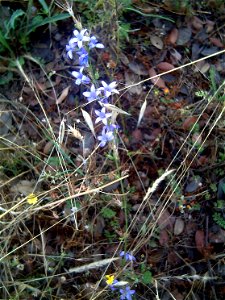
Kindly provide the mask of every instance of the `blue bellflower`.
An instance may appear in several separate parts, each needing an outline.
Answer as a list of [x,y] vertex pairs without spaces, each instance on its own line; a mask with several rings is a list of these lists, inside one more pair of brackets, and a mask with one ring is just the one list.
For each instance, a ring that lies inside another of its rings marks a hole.
[[89,84],[91,82],[90,78],[86,76],[82,73],[84,68],[85,67],[81,67],[79,71],[80,72],[74,71],[72,73],[72,77],[73,75],[76,79],[75,83],[78,85],[83,84]]
[[75,51],[76,45],[75,43],[71,42],[71,41],[70,39],[68,45],[66,45],[67,56],[71,59],[73,59],[73,52]]
[[114,133],[111,131],[107,131],[106,125],[105,127],[104,125],[101,135],[100,134],[97,138],[100,142],[100,147],[104,147],[105,146],[107,142],[112,141],[114,138]]
[[120,295],[120,300],[132,300],[132,296],[135,292],[135,290],[131,290],[129,286],[128,286],[124,289],[120,289],[121,297]]
[[123,256],[125,260],[128,261],[134,261],[137,259],[135,257],[128,252],[122,251],[121,250],[120,255],[122,258]]
[[104,48],[104,45],[98,42],[97,38],[95,36],[91,36],[90,39],[90,40],[88,45],[90,49],[95,48]]
[[83,29],[79,32],[78,30],[74,30],[73,33],[75,37],[70,40],[71,43],[75,43],[78,47],[79,49],[83,47],[83,42],[88,42],[90,39],[90,37],[86,35],[87,29]]
[[95,122],[96,123],[102,122],[105,126],[106,125],[108,124],[108,120],[107,119],[111,117],[112,113],[106,113],[106,109],[107,108],[103,107],[100,112],[100,110],[95,110],[96,115],[98,116]]
[[100,92],[97,88],[97,91],[95,87],[92,83],[91,89],[90,87],[90,91],[83,92],[83,95],[87,98],[88,102],[89,102],[93,101],[97,99],[99,94],[100,94]]
[[80,50],[76,52],[79,56],[79,62],[80,66],[83,66],[88,67],[88,53],[85,48],[81,48]]
[[116,93],[119,94],[118,90],[114,88],[117,86],[115,85],[117,85],[115,81],[109,84],[105,83],[107,82],[102,81],[101,84],[102,82],[102,86],[99,90],[103,91],[105,96],[108,98],[108,97],[112,95],[112,93]]

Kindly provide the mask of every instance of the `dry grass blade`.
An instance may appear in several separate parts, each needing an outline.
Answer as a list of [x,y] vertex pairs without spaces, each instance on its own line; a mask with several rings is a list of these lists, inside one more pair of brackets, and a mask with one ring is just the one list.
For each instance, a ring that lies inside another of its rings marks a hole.
[[69,86],[65,88],[62,92],[60,96],[56,99],[56,103],[57,105],[62,103],[66,98],[68,95],[70,88],[70,86]]
[[130,115],[130,114],[119,108],[114,105],[110,104],[104,104],[105,107],[113,112],[116,112],[120,114]]
[[169,170],[167,171],[158,178],[148,190],[143,200],[144,201],[146,201],[151,193],[152,193],[156,190],[158,186],[167,176],[173,172],[174,172],[174,168],[173,170]]
[[71,268],[67,271],[70,273],[74,272],[75,273],[80,273],[85,272],[89,270],[98,268],[103,267],[108,265],[114,261],[115,261],[121,258],[120,257],[116,257],[114,258],[104,259],[100,261],[95,262],[85,265],[79,267]]
[[143,104],[142,103],[141,109],[139,115],[137,126],[137,128],[140,124],[145,112],[147,105],[147,103],[146,98]]
[[85,121],[90,129],[93,135],[96,137],[96,136],[93,123],[90,115],[85,110],[81,109],[83,116],[85,120]]

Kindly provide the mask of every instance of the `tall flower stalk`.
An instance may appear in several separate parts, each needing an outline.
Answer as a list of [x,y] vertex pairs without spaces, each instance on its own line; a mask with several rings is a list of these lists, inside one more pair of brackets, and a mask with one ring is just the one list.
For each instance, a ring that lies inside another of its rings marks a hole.
[[94,83],[91,78],[89,60],[89,56],[93,48],[99,49],[103,49],[104,45],[99,42],[97,38],[89,33],[87,29],[80,29],[82,28],[73,30],[73,35],[66,46],[67,57],[71,60],[77,60],[79,65],[78,64],[77,70],[72,72],[72,76],[75,77],[75,84],[80,86],[81,85],[85,85],[88,89],[82,94],[88,103],[97,102],[101,108],[101,109],[95,111],[96,118],[95,123],[100,125],[102,127],[101,132],[97,137],[100,147],[104,147],[108,142],[112,141],[115,137],[116,132],[118,128],[112,115],[113,115],[109,110],[106,105],[111,103],[111,97],[115,94],[119,94],[118,90],[116,89],[117,83],[114,81],[110,83],[106,83],[105,81],[101,81],[101,84],[95,81]]

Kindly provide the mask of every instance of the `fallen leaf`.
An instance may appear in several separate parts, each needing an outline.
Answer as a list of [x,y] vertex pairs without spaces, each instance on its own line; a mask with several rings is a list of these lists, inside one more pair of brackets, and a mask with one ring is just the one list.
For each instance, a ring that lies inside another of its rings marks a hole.
[[219,48],[224,48],[225,46],[218,38],[212,37],[208,39],[210,40],[210,42],[215,46]]
[[32,181],[26,180],[20,180],[18,183],[13,185],[10,189],[11,191],[16,193],[20,193],[26,196],[29,196],[27,195],[32,194],[35,188],[36,182],[35,180],[30,180]]
[[142,131],[139,129],[135,129],[132,133],[132,142],[136,142],[134,143],[139,142],[143,139]]
[[210,20],[206,19],[206,33],[211,33],[212,32],[214,28],[215,22],[214,22]]
[[174,234],[175,236],[179,235],[183,232],[185,223],[184,223],[183,219],[179,218],[177,218],[175,222],[174,229]]
[[160,231],[159,238],[159,242],[161,246],[168,246],[169,241],[169,237],[168,233],[166,229],[164,229]]
[[128,64],[129,69],[133,72],[138,75],[142,75],[144,76],[148,75],[148,71],[147,70],[143,64],[139,62],[132,62]]
[[177,42],[179,32],[177,28],[173,28],[171,32],[170,33],[167,38],[167,42],[174,45],[175,43],[176,45],[176,40]]
[[56,103],[57,104],[59,104],[63,102],[68,95],[70,87],[69,85],[67,88],[66,86],[65,90],[64,88],[60,96],[57,98]]
[[199,31],[200,30],[204,27],[203,26],[204,22],[200,19],[198,17],[194,16],[191,21],[191,23],[193,27],[194,28]]
[[178,38],[176,44],[180,46],[182,46],[186,44],[190,41],[192,35],[192,31],[191,28],[183,27],[184,28],[180,28],[179,31]]
[[187,193],[192,193],[197,191],[201,185],[202,180],[201,177],[196,177],[187,184],[184,190]]
[[[166,87],[165,83],[163,79],[159,77],[157,77],[154,76],[157,76],[157,74],[155,70],[153,69],[155,68],[150,68],[149,71],[149,75],[152,83],[160,88],[165,89],[163,88],[167,88]],[[154,78],[151,77],[156,77]]]
[[182,59],[182,55],[175,49],[172,49],[170,50],[171,58],[173,61],[173,63],[177,63],[178,62]]
[[[134,94],[139,95],[141,94],[142,90],[142,84],[136,85],[135,84],[136,83],[140,81],[140,77],[137,75],[131,72],[125,72],[125,85],[129,94],[134,95]],[[132,86],[133,84],[135,85],[133,86]]]
[[45,145],[43,151],[44,154],[48,155],[51,151],[54,146],[54,143],[52,141],[48,141]]
[[197,230],[195,234],[195,241],[196,247],[199,252],[203,254],[203,253],[205,246],[205,235],[203,230]]
[[158,49],[162,50],[163,48],[163,42],[161,38],[157,36],[156,36],[152,35],[154,36],[150,36],[150,40],[153,46],[154,46]]
[[165,72],[168,71],[175,69],[173,68],[175,67],[171,64],[167,62],[163,62],[159,63],[156,67],[160,70]]
[[190,116],[192,117],[187,117],[185,121],[184,121],[182,126],[184,130],[189,131],[195,124],[196,126],[196,122],[198,118],[196,117],[198,116]]
[[155,216],[156,218],[158,214],[160,216],[157,219],[157,223],[160,229],[162,229],[166,228],[171,229],[172,227],[172,222],[171,215],[166,208],[163,212],[161,212],[161,208],[158,208],[156,212],[156,216]]

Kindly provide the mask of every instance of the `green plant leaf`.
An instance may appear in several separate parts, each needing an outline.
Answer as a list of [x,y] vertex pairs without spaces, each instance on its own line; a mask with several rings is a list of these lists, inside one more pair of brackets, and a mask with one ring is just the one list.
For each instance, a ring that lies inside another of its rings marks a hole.
[[13,78],[13,73],[11,72],[6,72],[8,73],[4,73],[0,78],[0,85],[4,85],[10,82]]
[[10,18],[10,19],[7,25],[7,31],[8,33],[10,29],[16,30],[15,29],[15,23],[16,19],[25,14],[25,12],[21,9],[19,9],[15,11],[14,12]]
[[152,273],[148,270],[144,272],[142,276],[142,282],[145,284],[150,284],[152,280]]
[[116,214],[116,212],[109,208],[106,207],[102,209],[101,212],[101,213],[104,218],[109,218],[107,219],[113,218]]
[[49,13],[49,8],[45,0],[38,0],[39,2],[42,6],[44,13],[47,14]]
[[58,14],[51,17],[48,17],[42,20],[41,22],[33,24],[30,27],[29,25],[26,33],[26,35],[28,35],[32,32],[36,30],[38,27],[48,24],[52,23],[69,18],[70,16],[70,14],[68,13],[60,13],[62,14]]
[[1,30],[0,31],[0,42],[4,48],[8,49],[12,54],[12,51],[8,43],[3,34]]

